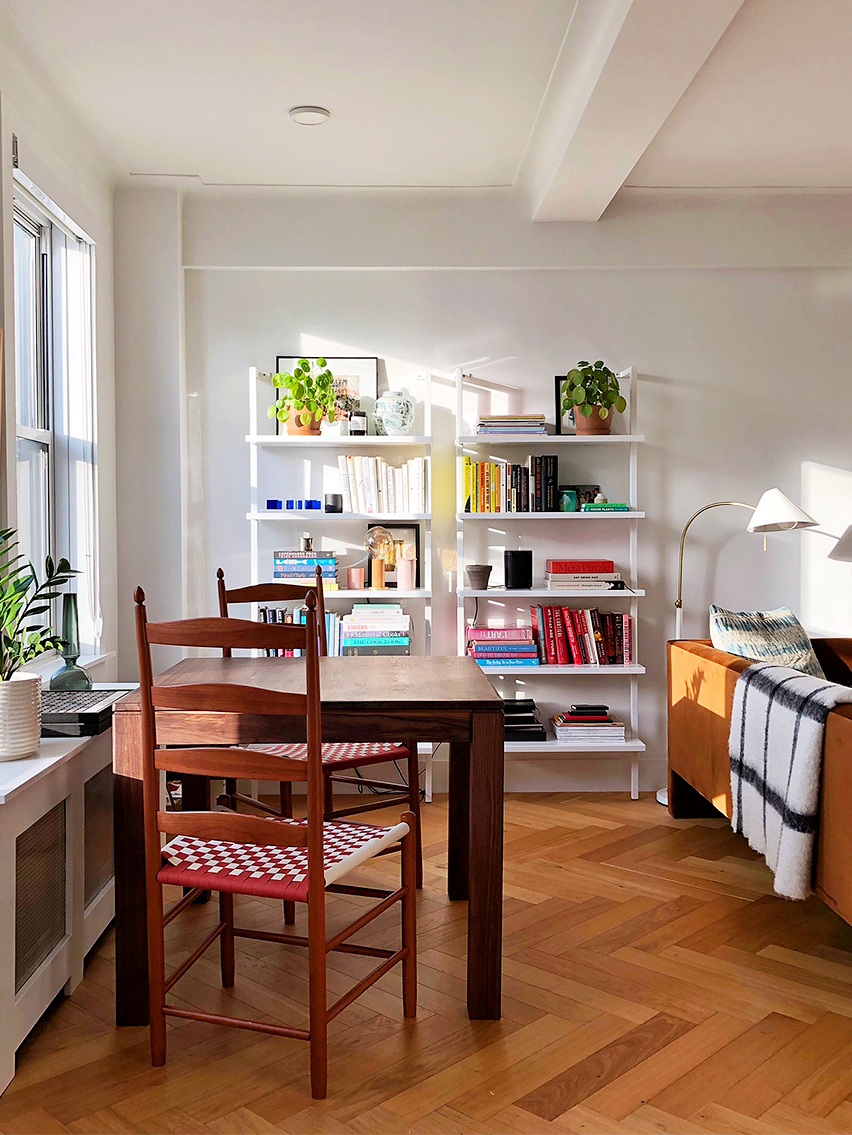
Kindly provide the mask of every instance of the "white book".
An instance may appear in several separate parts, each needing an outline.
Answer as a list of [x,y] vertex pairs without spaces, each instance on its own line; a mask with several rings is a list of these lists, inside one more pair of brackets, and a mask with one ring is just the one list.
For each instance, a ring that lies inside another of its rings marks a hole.
[[351,501],[347,461],[346,456],[341,454],[337,457],[341,488],[341,492],[343,499],[343,511],[348,513],[353,511]]
[[380,513],[385,513],[389,511],[387,506],[386,493],[386,461],[382,458],[377,458],[377,511]]
[[348,477],[349,494],[351,505],[350,511],[354,513],[359,511],[357,495],[357,485],[355,472],[354,455],[346,455],[346,465]]
[[393,471],[394,479],[394,489],[395,511],[400,514],[405,512],[405,501],[403,489],[403,476],[402,469],[395,467]]
[[394,470],[392,466],[385,464],[386,494],[387,511],[391,514],[395,512],[394,485]]
[[402,499],[404,503],[404,510],[408,512],[411,511],[410,496],[410,489],[409,472],[408,463],[402,467]]
[[354,458],[358,512],[363,514],[368,512],[364,464],[364,459],[362,455],[358,454]]

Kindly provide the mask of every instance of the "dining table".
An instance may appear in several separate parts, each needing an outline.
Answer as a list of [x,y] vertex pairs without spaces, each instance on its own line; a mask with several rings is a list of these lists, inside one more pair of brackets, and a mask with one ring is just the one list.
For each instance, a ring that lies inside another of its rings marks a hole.
[[[501,698],[473,658],[429,656],[324,657],[320,661],[322,740],[327,741],[396,741],[449,744],[447,892],[451,901],[467,901],[467,1008],[470,1019],[499,1019],[501,1010],[504,716]],[[116,995],[116,1023],[120,1026],[145,1025],[148,1020],[148,986],[142,800],[142,768],[151,755],[143,750],[139,691],[135,690],[116,704],[113,717]],[[240,713],[191,712],[159,708],[156,713],[157,745],[241,745],[305,740],[304,719]],[[305,666],[299,658],[235,657],[187,657],[156,676],[155,684],[170,685],[205,682],[254,686],[284,692],[305,692]],[[210,807],[210,782],[205,777],[183,776],[182,808],[203,809]]]

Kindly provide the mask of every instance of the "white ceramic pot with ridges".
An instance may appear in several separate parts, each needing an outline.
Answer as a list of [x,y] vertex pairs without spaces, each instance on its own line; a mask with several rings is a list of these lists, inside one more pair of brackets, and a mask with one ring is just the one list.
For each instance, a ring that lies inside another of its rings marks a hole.
[[39,676],[17,673],[7,680],[0,681],[0,761],[16,760],[33,755],[39,749],[41,730],[41,680]]

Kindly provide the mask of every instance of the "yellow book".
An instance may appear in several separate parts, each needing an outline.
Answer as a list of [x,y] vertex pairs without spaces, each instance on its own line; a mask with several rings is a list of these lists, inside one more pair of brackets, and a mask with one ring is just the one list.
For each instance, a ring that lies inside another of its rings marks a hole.
[[467,454],[464,458],[464,486],[463,511],[468,511],[472,510],[473,504],[471,497],[471,459]]

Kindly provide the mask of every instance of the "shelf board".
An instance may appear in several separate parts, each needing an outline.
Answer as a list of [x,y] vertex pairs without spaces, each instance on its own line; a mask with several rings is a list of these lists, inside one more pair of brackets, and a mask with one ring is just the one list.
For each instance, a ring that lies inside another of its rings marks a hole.
[[551,738],[544,741],[533,742],[513,741],[504,741],[504,752],[521,752],[545,754],[568,753],[590,753],[594,754],[609,753],[615,754],[626,753],[639,753],[647,751],[644,743],[637,739],[628,739],[622,742],[611,742],[600,745],[585,745],[577,743],[559,742]]
[[474,520],[520,520],[525,521],[536,520],[562,520],[569,521],[592,520],[598,521],[605,520],[639,519],[645,517],[644,511],[631,511],[614,512],[460,512],[456,514],[457,521]]
[[[324,598],[327,603],[330,599],[370,598],[396,600],[401,599],[431,599],[432,591],[428,589],[400,590],[393,588],[383,589],[348,589],[330,590],[324,589]],[[284,582],[282,579],[274,582]]]
[[304,448],[397,448],[405,446],[430,446],[433,437],[424,435],[386,436],[371,435],[363,436],[349,436],[319,435],[315,436],[297,435],[250,435],[245,438],[247,443],[269,448],[289,448],[293,449]]
[[461,435],[456,438],[457,447],[486,445],[515,446],[537,446],[591,444],[605,445],[643,443],[646,436],[635,434],[588,435],[538,435],[500,434],[489,434]]
[[262,510],[246,513],[246,519],[254,520],[311,521],[321,520],[338,522],[349,521],[398,522],[431,520],[432,513],[396,513],[392,514],[340,513],[328,513],[321,510]]
[[484,674],[497,673],[525,674],[529,676],[588,675],[610,676],[629,675],[641,675],[645,673],[645,667],[639,664],[619,665],[556,665],[552,664],[533,666],[504,664],[506,665],[481,667]]
[[584,598],[590,597],[601,598],[627,598],[644,597],[646,592],[642,589],[631,590],[627,589],[613,590],[585,589],[555,590],[543,588],[535,588],[518,590],[512,589],[491,588],[486,590],[460,589],[456,592],[460,598],[509,598],[513,597]]

